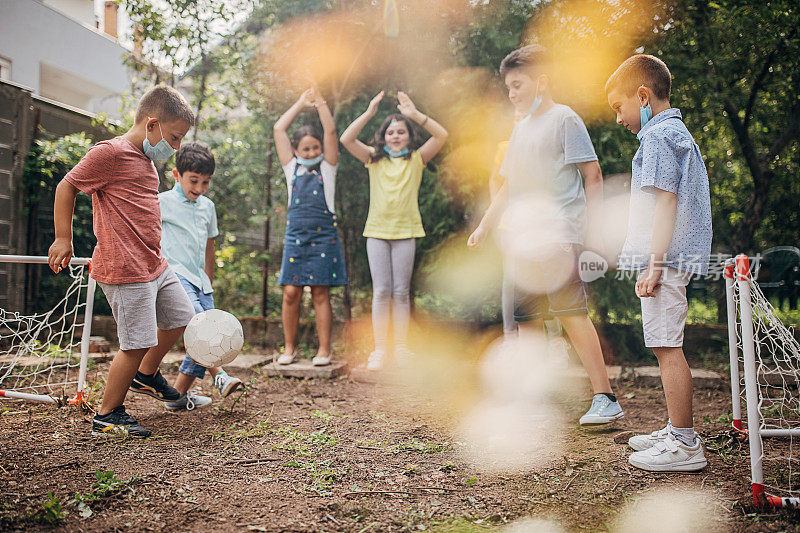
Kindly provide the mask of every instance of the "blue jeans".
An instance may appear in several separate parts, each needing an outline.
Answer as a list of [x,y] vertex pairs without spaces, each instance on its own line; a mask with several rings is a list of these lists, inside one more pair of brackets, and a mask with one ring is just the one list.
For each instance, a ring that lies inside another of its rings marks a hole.
[[[212,293],[206,294],[200,289],[178,274],[176,274],[188,297],[194,308],[196,314],[210,309],[214,309],[214,301]],[[196,363],[187,355],[184,359],[179,368],[179,372],[200,379],[204,377],[207,368]]]

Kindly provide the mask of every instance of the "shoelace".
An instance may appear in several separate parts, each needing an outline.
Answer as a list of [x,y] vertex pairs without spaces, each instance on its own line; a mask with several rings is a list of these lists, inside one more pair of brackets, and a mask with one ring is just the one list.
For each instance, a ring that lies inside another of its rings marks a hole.
[[215,387],[219,389],[223,387],[224,381],[224,376],[221,374],[217,374],[215,377],[214,381],[215,383]]
[[594,403],[596,404],[596,408],[593,410],[600,411],[609,405],[612,402],[606,396],[602,396],[594,399]]
[[163,388],[168,384],[166,380],[160,372],[159,370],[153,377],[155,386],[158,388]]
[[187,403],[186,407],[187,411],[189,411],[194,410],[196,406],[195,403],[195,395],[193,394],[187,393]]
[[135,419],[131,416],[124,410],[120,410],[122,411],[118,411],[118,413],[120,420],[123,424],[135,424],[137,423]]

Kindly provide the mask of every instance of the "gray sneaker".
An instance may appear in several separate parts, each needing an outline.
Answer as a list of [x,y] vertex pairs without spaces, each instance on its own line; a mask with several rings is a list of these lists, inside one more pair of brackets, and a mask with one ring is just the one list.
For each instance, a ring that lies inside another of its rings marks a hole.
[[618,402],[613,401],[603,394],[595,394],[590,409],[580,418],[579,423],[583,425],[606,424],[622,418],[624,414]]
[[239,378],[229,376],[227,373],[219,372],[214,379],[214,385],[217,389],[223,398],[228,396],[243,385]]
[[203,407],[209,405],[213,400],[209,397],[198,395],[190,391],[180,396],[177,400],[163,403],[168,411],[178,411],[185,410],[190,411],[196,409],[194,408]]

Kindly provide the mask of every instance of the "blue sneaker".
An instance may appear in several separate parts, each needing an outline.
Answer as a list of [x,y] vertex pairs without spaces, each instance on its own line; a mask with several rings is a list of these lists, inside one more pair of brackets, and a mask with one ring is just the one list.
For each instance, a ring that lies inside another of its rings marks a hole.
[[603,394],[595,394],[590,409],[580,418],[579,423],[583,425],[606,424],[622,418],[624,414],[618,402],[613,401]]

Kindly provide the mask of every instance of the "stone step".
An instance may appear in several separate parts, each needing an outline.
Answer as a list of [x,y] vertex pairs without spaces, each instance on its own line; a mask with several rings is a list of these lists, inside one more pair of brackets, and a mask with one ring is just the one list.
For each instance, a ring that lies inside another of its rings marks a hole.
[[303,379],[308,378],[318,379],[323,378],[328,379],[343,375],[348,372],[348,366],[346,362],[339,360],[332,361],[331,364],[323,366],[314,366],[310,359],[301,359],[289,365],[279,365],[276,363],[271,363],[265,366],[268,377],[275,377],[279,376],[301,378]]
[[[229,368],[247,370],[259,366],[267,364],[272,362],[273,358],[273,354],[241,354],[231,362],[225,365],[225,368]],[[181,352],[168,352],[161,363],[170,364],[180,364],[185,357],[185,353]]]
[[[660,368],[656,366],[632,367],[606,366],[609,377],[612,382],[622,381],[632,381],[639,385],[646,386],[661,386]],[[389,367],[380,372],[376,372],[357,367],[350,370],[350,378],[356,381],[367,383],[401,383],[403,376],[399,370]],[[713,371],[695,368],[691,370],[694,388],[724,388],[729,387],[729,378]],[[565,370],[567,379],[574,381],[588,381],[588,376],[582,367],[571,366]]]

